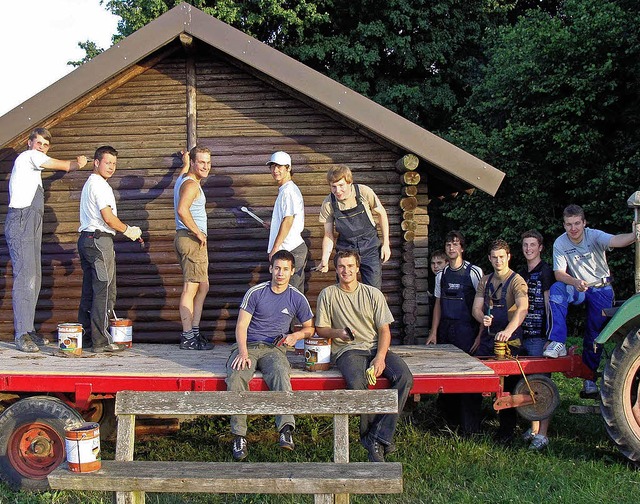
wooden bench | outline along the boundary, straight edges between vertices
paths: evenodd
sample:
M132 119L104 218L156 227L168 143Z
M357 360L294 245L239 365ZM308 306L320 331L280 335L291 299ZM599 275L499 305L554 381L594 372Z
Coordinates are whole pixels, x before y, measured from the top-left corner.
M349 503L349 494L401 493L403 489L402 468L401 463L349 463L349 438L348 415L398 412L397 394L396 390L327 390L283 392L264 391L238 392L140 392L122 391L117 394L115 410L118 420L116 460L103 460L101 470L91 473L73 473L63 464L47 476L52 489L117 491L116 498L117 503L145 503L145 492L263 493L274 494L315 494L315 503ZM211 462L134 461L135 415L191 416L196 415L272 415L284 413L299 415L332 415L334 419L334 461L321 463Z

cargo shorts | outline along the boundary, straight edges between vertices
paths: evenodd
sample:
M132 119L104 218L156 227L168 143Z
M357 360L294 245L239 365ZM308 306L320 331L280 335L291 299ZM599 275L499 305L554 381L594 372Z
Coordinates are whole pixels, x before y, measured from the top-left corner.
M208 282L208 252L207 247L201 247L200 243L193 233L187 230L178 230L174 242L175 250L182 269L184 282L197 283Z

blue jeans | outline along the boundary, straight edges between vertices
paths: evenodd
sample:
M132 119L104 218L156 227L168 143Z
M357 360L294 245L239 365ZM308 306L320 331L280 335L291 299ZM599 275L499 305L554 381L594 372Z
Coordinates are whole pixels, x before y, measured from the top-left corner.
M599 345L594 349L595 340L607 322L607 318L602 315L602 310L613 306L614 296L613 289L609 286L598 288L591 287L585 292L577 292L574 287L560 282L555 282L550 289L550 299L551 325L549 333L549 340L558 342L565 343L567 338L567 329L566 320L569 304L577 305L586 302L587 315L585 331L583 341L583 361L587 367L594 371L598 368L603 348Z
M238 353L237 346L232 352L228 359L226 366L227 375L226 382L228 391L248 391L250 382L256 370L260 370L270 391L291 391L290 376L290 366L284 349L261 343L248 343L248 353L251 360L251 367L240 370L234 370L231 366ZM231 432L236 435L246 436L247 430L247 415L232 415L231 420ZM279 415L275 417L276 427L279 432L286 424L295 429L295 421L293 415Z
M347 383L347 388L353 390L364 390L369 389L365 373L376 354L376 350L359 350L355 349L346 351L337 359L336 364ZM385 361L385 368L382 374L391 384L391 388L398 390L398 410L400 413L403 409L413 384L413 376L404 360L388 350ZM399 414L386 414L368 415L362 414L360 425L360 436L362 440L368 435L384 445L389 446L392 442Z
M291 251L290 252L294 255L295 263L294 265L295 269L294 273L290 280L290 284L304 294L305 270L307 261L308 249L306 243L303 243Z
M544 348L545 343L547 342L546 338L531 337L533 338L523 338L523 346L526 351L528 356L542 356Z

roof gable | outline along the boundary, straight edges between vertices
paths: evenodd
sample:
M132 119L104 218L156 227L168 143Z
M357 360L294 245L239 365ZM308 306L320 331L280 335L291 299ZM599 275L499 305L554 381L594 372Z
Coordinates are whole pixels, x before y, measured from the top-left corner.
M244 65L273 80L283 73L287 75L286 85L294 91L403 150L415 154L459 182L461 188L474 187L494 196L504 177L504 173L459 148L356 92L257 40L186 3L182 3L80 67L0 118L0 145L4 147L93 90L173 41L183 32L211 46Z

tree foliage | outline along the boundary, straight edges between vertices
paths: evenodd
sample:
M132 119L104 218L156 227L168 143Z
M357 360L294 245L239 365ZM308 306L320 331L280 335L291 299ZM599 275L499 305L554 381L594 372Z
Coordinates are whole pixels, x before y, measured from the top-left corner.
M489 239L501 236L513 243L519 242L519 234L529 228L537 228L550 239L561 233L561 211L568 203L577 203L584 207L589 221L596 227L613 232L630 232L631 220L625 201L638 186L640 137L638 128L640 68L640 12L634 2L594 0L566 0L555 15L536 9L530 10L513 25L496 28L487 49L487 62L482 79L475 87L465 106L460 109L449 135L452 141L506 172L507 176L496 198L478 194L442 205L444 214L454 222L460 222L482 256ZM628 290L632 276L631 253L611 254L621 284Z

